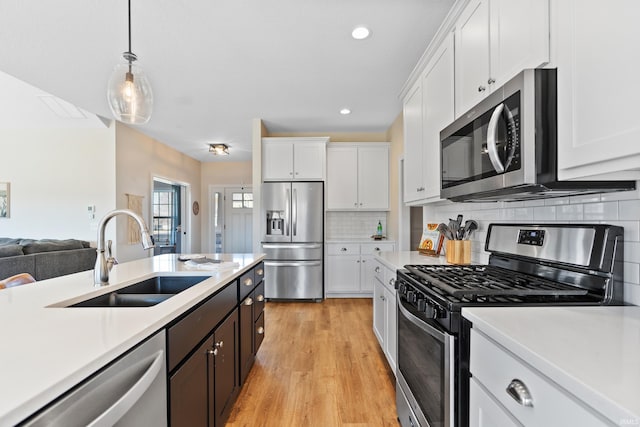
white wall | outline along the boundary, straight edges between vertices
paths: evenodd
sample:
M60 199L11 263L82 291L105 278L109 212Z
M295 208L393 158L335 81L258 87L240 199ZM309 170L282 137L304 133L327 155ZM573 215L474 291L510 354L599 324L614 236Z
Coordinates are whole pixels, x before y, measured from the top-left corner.
M472 247L472 262L487 263L489 254L483 250L487 227L491 222L503 222L548 223L552 222L585 223L605 223L624 227L624 261L625 301L640 306L640 189L632 192L612 193L578 197L569 197L523 202L471 203L445 203L436 206L428 205L424 207L424 222L448 222L448 218L454 218L459 213L463 214L465 219L475 219L480 223L480 230L473 235Z
M113 123L109 128L75 129L0 130L0 182L10 182L10 219L0 219L0 236L32 238L72 238L95 241L97 237L97 221L107 212L115 208L115 127ZM96 220L91 220L87 213L88 205L96 205Z
M133 129L117 122L116 131L116 204L118 208L127 208L127 194L144 196L143 207L143 218L151 228L151 213L152 180L154 176L183 184L188 186L187 205L188 217L187 222L184 226L191 240L191 249L182 247L184 252L199 252L201 247L201 222L202 214L194 215L191 208L193 201L199 200L201 195L201 163L196 160ZM123 262L141 258L152 255L152 251L145 251L140 244L129 245L126 238L127 222L125 217L114 218L117 222L117 246L115 252L119 261Z

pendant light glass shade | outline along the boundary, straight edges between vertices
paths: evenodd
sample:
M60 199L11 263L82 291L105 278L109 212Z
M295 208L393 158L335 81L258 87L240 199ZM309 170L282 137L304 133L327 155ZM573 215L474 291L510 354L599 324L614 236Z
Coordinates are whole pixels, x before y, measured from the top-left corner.
M109 80L107 94L109 106L115 118L122 122L130 124L144 124L148 122L151 116L153 107L153 93L147 77L141 68L134 63L136 59L134 54L126 52L122 55L125 61L116 65Z

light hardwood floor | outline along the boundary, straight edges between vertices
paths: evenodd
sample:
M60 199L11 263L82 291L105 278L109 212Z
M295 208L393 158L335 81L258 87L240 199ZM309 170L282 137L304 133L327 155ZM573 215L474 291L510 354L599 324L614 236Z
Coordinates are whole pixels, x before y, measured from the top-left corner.
M227 425L232 427L249 426L326 426L398 426L395 402L395 380L372 330L372 299L328 299L320 303L296 302L267 302L265 309L265 338L252 368L229 418Z

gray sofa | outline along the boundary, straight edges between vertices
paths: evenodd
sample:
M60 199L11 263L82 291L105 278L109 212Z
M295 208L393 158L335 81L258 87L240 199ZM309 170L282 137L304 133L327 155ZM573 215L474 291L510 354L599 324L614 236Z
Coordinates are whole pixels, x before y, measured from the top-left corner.
M29 273L37 280L41 280L92 269L94 268L96 257L96 249L90 247L89 242L72 239L63 240L45 239L38 240L15 238L0 238L0 280L21 273Z

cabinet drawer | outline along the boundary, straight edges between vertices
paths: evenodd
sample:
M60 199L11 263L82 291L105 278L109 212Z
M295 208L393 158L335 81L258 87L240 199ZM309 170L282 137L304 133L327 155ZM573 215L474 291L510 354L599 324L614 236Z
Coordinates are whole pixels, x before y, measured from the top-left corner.
M234 281L202 304L193 310L184 317L168 328L167 335L168 345L168 367L169 371L176 367L183 358L221 321L234 309L237 304L238 286L236 281Z
M395 287L396 275L396 271L385 267L384 272L384 284L392 294L394 294L395 297Z
M590 426L604 426L609 424L603 421L599 415L589 410L572 395L555 385L551 381L517 357L472 328L471 333L470 362L470 370L474 378L484 386L490 394L512 414L517 420L525 425L538 426L559 427L571 425ZM519 380L528 389L532 402L532 406L525 406L516 401L506 390L513 380Z
M328 255L352 255L360 253L360 245L356 243L333 243L327 245L327 249Z
M239 282L239 300L242 300L248 295L252 292L255 287L254 268L241 276Z
M364 255L375 255L381 252L394 252L394 243L369 243L361 245L361 253Z
M261 345L265 335L264 322L264 315L263 312L255 323L255 336L254 341L255 351L256 355Z
M256 288L254 292L254 306L253 310L254 316L254 321L256 321L263 311L265 305L264 286L264 282L261 282Z
M254 269L254 279L256 284L260 283L263 279L264 277L264 264L265 263L261 262L255 266Z

